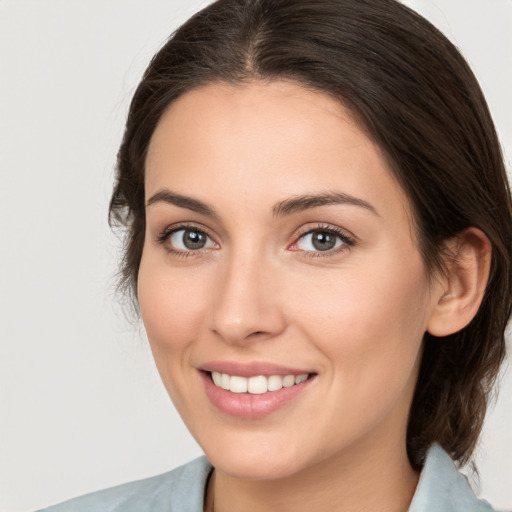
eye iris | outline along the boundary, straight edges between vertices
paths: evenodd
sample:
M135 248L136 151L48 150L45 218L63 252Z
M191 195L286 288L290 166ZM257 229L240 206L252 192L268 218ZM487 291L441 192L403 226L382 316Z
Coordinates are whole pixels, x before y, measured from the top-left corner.
M319 231L312 233L312 243L315 249L320 251L324 251L329 250L335 247L336 243L336 236L326 232Z
M183 243L186 248L191 250L204 248L207 238L205 234L197 231L186 230L183 236Z

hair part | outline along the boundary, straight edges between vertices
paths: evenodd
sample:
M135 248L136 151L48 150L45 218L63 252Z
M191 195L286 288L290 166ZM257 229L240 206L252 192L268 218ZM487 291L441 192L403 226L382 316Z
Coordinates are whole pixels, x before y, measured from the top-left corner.
M290 80L335 97L353 113L360 125L382 150L395 177L412 204L418 246L430 276L443 269L444 243L471 226L482 229L492 244L491 273L483 302L473 321L461 331L442 339L426 334L419 377L411 408L407 436L408 456L414 468L421 467L428 446L437 441L461 464L469 459L483 424L488 397L505 355L504 331L512 309L512 214L510 193L498 138L485 100L475 77L459 52L432 24L394 0L219 0L201 11L176 31L151 61L132 100L117 163L117 180L110 206L110 221L127 229L121 275L121 286L136 302L137 280L145 233L144 170L149 141L163 113L179 97L194 88L215 82L238 84L253 81Z

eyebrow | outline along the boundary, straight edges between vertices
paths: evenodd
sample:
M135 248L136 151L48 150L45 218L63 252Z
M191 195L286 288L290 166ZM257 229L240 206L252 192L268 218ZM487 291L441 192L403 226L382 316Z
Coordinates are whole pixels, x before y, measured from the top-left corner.
M275 204L272 210L274 217L281 217L302 211L326 205L343 205L347 204L363 208L378 216L380 216L376 209L369 203L362 199L354 197L350 195L338 192L326 192L321 194L309 195L304 195L290 198ZM162 202L173 205L193 211L197 213L213 217L217 216L213 207L199 200L164 189L157 192L148 199L146 203L146 207Z
M363 208L378 216L380 216L377 210L371 204L364 200L347 194L336 192L328 192L315 195L306 195L294 197L280 202L273 207L273 215L276 217L286 216L298 212L326 205L343 205L347 204Z
M170 204L193 211L197 213L209 216L216 217L216 214L213 207L199 200L191 198L190 197L175 193L167 189L165 189L157 192L148 199L146 203L146 208L154 204L162 202Z

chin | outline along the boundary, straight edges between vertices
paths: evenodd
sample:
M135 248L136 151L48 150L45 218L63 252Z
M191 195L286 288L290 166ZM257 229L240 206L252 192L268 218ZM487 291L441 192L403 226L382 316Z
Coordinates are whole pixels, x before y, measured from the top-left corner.
M205 451L207 457L214 467L218 470L235 478L251 480L275 480L287 477L299 471L301 465L297 454L288 445L285 452L274 446L267 446L256 443L254 444L248 444L244 446L233 444L229 447L224 447L218 446Z

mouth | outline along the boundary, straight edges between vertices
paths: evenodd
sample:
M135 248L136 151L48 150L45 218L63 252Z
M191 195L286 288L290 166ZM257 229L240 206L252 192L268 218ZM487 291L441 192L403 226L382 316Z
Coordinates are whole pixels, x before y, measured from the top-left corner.
M302 370L293 371L275 367L262 367L256 366L248 367L226 364L219 364L216 369L210 368L202 368L199 373L204 383L206 395L215 409L229 416L244 419L258 419L269 415L294 403L311 388L316 380L318 373L307 373Z
M295 374L283 375L260 375L249 377L245 377L237 375L232 375L215 371L207 372L215 386L230 392L240 394L246 393L256 395L260 395L275 392L285 388L289 388L300 384L312 377L312 374L305 373L294 375Z

